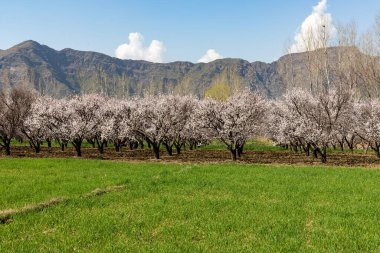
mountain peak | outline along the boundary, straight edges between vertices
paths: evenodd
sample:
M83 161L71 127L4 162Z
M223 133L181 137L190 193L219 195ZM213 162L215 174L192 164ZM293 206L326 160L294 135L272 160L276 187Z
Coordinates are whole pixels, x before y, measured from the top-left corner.
M32 40L27 40L18 44L11 48L24 48L35 47L39 47L42 45L37 42Z
M22 42L8 49L4 50L0 50L0 56L3 56L22 51L37 50L41 49L44 46L35 41L31 40L27 40L27 41Z

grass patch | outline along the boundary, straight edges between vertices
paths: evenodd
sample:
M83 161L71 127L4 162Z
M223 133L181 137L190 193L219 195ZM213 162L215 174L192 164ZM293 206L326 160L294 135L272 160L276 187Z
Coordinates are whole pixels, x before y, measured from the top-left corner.
M0 159L0 209L21 208L27 204L43 202L58 196L71 199L36 212L14 214L12 223L0 225L0 252L130 252L151 251L166 252L219 251L298 252L335 252L380 251L380 245L380 193L380 170L369 169L270 165L227 164L192 164L130 163L73 159ZM106 194L101 194L109 185L127 185L122 191L111 191ZM91 197L81 197L92 191Z
M40 211L53 206L64 202L65 201L74 200L63 197L56 197L54 198L40 203L30 204L22 208L18 209L14 209L0 210L0 223L7 224L5 223L10 223L12 220L12 216L19 214L23 214L36 211ZM104 194L125 189L125 185L117 185L113 186L109 186L105 188L101 189L102 188L97 188L94 190L81 196L81 198L89 198L103 195Z

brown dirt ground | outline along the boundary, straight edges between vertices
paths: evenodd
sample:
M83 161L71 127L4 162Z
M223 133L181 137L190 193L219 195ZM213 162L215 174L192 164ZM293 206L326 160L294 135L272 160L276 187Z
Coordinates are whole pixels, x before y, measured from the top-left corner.
M316 165L321 165L320 160L316 159L311 156L307 156L303 153L296 153L285 150L283 151L245 151L239 162L244 163L279 164L293 164ZM188 163L210 163L231 162L230 153L226 150L188 150L179 155L168 156L162 149L159 162ZM125 148L120 152L115 152L113 148L106 148L105 153L101 155L96 148L83 148L82 153L82 158L87 159L116 160L121 161L158 161L154 158L152 150L144 149L129 150ZM334 166L362 166L371 167L380 165L380 160L373 154L360 154L338 153L328 154L328 160L327 165ZM66 157L76 157L74 148L67 148L64 152L55 147L49 148L43 147L41 153L37 154L30 148L25 146L13 146L11 149L11 157L30 157L34 158L53 157L65 158ZM1 152L0 157L5 157L5 153Z

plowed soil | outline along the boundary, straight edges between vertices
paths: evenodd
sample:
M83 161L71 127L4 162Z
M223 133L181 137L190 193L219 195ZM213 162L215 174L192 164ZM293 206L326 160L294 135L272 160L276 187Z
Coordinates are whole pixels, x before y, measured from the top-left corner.
M296 164L317 165L321 164L320 160L316 159L311 156L307 156L303 153L296 153L288 150L278 151L255 151L247 150L238 161L242 163L285 164ZM206 163L231 162L231 157L229 151L225 150L185 150L179 155L175 154L171 157L162 149L159 161L163 162L188 163ZM89 159L115 160L126 161L157 161L154 157L152 150L148 149L149 148L132 150L125 148L120 152L116 152L113 148L106 148L104 154L100 154L96 148L82 148L82 158ZM373 166L380 165L380 160L373 154L354 154L339 152L328 154L328 160L327 165L342 166ZM65 151L61 151L58 147L49 148L43 147L40 153L36 154L33 149L25 146L13 146L11 150L11 157L28 157L39 158L54 157L59 158L72 157L76 157L75 149L69 147ZM4 151L0 156L5 157Z

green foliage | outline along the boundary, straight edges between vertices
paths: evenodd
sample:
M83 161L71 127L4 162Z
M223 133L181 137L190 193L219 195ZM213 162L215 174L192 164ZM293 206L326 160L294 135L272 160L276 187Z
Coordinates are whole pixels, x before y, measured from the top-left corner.
M17 208L29 203L35 203L59 196L67 197L69 201L50 207L42 211L15 215L11 223L0 225L0 252L137 252L145 251L166 252L220 251L245 252L336 252L379 251L380 239L379 209L380 171L364 169L271 165L219 164L185 164L129 163L75 159L0 159L0 209ZM80 198L83 194L94 189L119 184L126 184L125 190L88 198Z
M227 100L231 93L229 86L225 83L216 83L206 90L205 91L204 97L213 99L223 101Z
M226 100L237 91L238 91L244 88L241 78L232 70L228 67L227 70L217 75L216 76L213 80L213 82L211 86L204 91L204 97L222 101Z

